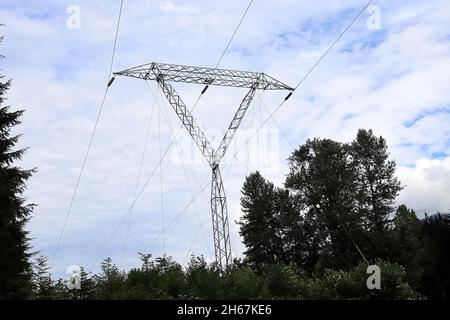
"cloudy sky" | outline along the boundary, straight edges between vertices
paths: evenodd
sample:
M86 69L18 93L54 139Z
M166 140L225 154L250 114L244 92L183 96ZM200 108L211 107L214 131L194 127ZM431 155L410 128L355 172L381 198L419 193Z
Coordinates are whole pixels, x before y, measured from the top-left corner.
M378 1L356 21L335 48L286 103L244 149L244 143L284 98L287 92L259 92L224 162L223 174L228 200L234 256L240 256L243 249L235 222L240 216L240 190L246 174L257 169L280 186L287 172L286 159L292 150L309 138L318 137L352 141L358 128L370 128L387 139L393 159L397 160L397 173L405 188L397 201L415 209L421 217L425 212L448 211L450 207L450 54L450 3L446 0ZM130 215L126 215L137 190L141 190L181 123L154 84L130 78L118 78L111 88L77 195L53 267L56 274L63 276L68 265L82 265L95 271L101 259L109 256L124 269L138 264L137 252L151 253L156 256L167 253L183 263L192 252L212 260L213 252L209 197L210 169L184 131L148 184ZM19 145L31 147L21 165L39 170L30 181L26 196L38 206L29 225L35 248L52 258L108 78L119 1L57 0L2 0L0 4L0 23L7 25L0 29L5 38L0 51L7 58L1 61L1 72L14 80L8 102L14 108L26 108L22 124L16 131L24 134ZM366 4L365 0L327 1L285 0L281 1L255 0L219 67L264 72L294 87L339 34ZM125 0L114 71L154 61L214 67L249 1ZM211 87L195 109L194 114L210 139L217 144L245 93L243 89ZM198 86L175 84L186 105L191 107L202 89ZM141 174L138 179L147 133L148 137Z

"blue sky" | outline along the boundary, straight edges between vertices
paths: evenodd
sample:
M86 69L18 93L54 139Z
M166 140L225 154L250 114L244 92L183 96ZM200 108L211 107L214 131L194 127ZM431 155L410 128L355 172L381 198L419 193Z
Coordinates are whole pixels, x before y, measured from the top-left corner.
M377 30L366 27L371 15L365 12L290 100L265 127L249 146L237 154L238 160L224 170L231 223L240 218L239 200L242 183L249 171L258 169L269 179L280 185L287 171L286 160L294 147L313 137L326 137L345 142L353 139L358 128L370 128L388 140L392 157L398 162L398 175L405 187L398 200L416 209L419 216L425 212L446 211L450 208L450 111L450 33L448 29L450 2L443 0L426 1L374 1L380 10L381 28ZM5 38L0 50L7 58L1 62L2 73L14 79L8 103L27 110L18 132L24 133L20 145L31 147L21 165L38 168L38 172L32 179L26 194L30 202L39 204L29 225L35 249L52 257L107 79L119 1L61 1L37 0L19 1L5 0L0 3L0 22L7 25L0 30ZM109 256L126 269L137 264L137 252L148 252L156 256L163 253L162 238L154 239L162 230L161 188L159 170L136 205L130 225L128 240L122 257L127 222L122 226L106 249L102 251L133 199L140 161L151 111L155 110L150 129L149 141L139 187L148 176L159 158L159 143L163 151L180 123L155 86L151 85L161 109L144 83L133 79L119 78L112 86L80 187L54 266L54 272L62 276L68 265L82 265L95 270L99 263L96 258ZM220 67L264 72L290 85L294 86L364 5L366 1L276 1L255 0ZM165 1L136 0L125 2L114 67L115 71L153 61L204 66L214 66L248 3L244 1ZM179 142L162 165L165 222L170 222L210 178L209 169L186 133L182 132ZM166 252L182 262L190 252L212 259L212 235L209 212L209 188L206 189L166 233ZM245 92L241 89L210 88L194 112L209 137L222 135ZM259 125L284 97L286 93L266 92L254 102L230 152L229 162L249 133ZM176 88L188 106L192 105L202 88L177 84ZM81 28L73 30L67 28L67 8L72 5L80 8ZM240 256L243 249L236 224L230 223L234 256Z

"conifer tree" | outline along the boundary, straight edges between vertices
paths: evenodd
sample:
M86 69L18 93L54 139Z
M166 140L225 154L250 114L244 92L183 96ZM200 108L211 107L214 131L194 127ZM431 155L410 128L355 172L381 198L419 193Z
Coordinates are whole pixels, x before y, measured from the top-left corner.
M26 204L26 200L23 196L27 181L35 170L25 170L17 166L17 162L22 158L27 149L16 149L15 147L18 142L20 135L13 135L11 129L21 123L20 118L24 111L11 111L9 106L3 106L6 101L6 94L11 84L11 80L3 81L4 76L0 76L0 276L0 299L17 299L30 297L32 269L30 261L30 247L28 233L25 229L25 225L29 219L34 207L34 204Z
M55 294L54 290L53 283L50 272L50 268L48 265L48 258L40 254L36 259L33 265L33 276L34 294L34 298L40 300L48 300L53 298Z

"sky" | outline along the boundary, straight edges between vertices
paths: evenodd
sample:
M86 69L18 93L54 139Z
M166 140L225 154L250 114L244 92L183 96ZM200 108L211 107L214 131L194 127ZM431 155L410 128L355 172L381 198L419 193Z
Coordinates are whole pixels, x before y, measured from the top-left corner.
M376 1L353 25L283 107L254 135L255 131L286 96L287 92L258 92L223 162L222 171L228 204L233 257L241 257L244 250L236 222L242 214L240 206L241 188L246 175L257 170L280 187L288 170L286 160L294 149L311 137L329 138L344 142L353 140L359 127L372 130L387 139L391 158L396 160L398 177L405 188L398 197L397 204L405 203L420 215L450 210L450 33L450 4L447 0ZM109 256L121 269L139 265L138 252L159 256L165 253L184 263L191 254L202 255L209 261L213 260L213 243L209 202L210 169L185 130L180 131L175 143L144 189L145 183L181 124L155 83L119 76L110 89L74 203L52 267L54 274L64 277L67 268L76 264L96 272L101 260ZM22 135L19 147L30 147L20 166L37 169L25 192L28 202L38 204L28 225L34 250L46 255L52 260L107 82L120 1L2 0L0 4L0 33L5 36L0 51L6 58L0 61L1 73L14 80L7 102L13 109L26 108L21 125L13 130ZM299 0L255 0L220 64L221 68L263 72L294 87L367 2L360 0L313 1ZM117 71L151 62L159 62L214 67L248 4L240 1L125 0L113 70ZM211 87L201 99L193 113L213 145L217 146L247 90L234 88ZM192 107L203 86L174 84L186 105ZM131 214L126 215L139 190L143 190Z

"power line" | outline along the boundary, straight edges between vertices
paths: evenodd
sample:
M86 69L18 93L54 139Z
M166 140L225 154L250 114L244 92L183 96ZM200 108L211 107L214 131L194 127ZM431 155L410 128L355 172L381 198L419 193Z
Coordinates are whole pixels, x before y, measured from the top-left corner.
M198 231L195 236L193 241L183 262L183 266L186 263L189 257L193 252L193 249L195 245L196 244L201 232L203 231L203 227L206 221L207 217L206 215L200 225L200 226Z
M187 173L186 166L189 167L198 185L201 187L201 184L191 165L190 164L186 165L183 159L181 146L176 142L176 146L178 150L178 154L180 158L181 163L184 176L188 186L191 196L194 197L194 193ZM165 107L166 103L163 99L163 107L158 102L158 107L163 115L166 122L168 126L171 131L172 135L174 134L174 130L171 124L166 108ZM201 231L209 254L211 258L212 256L211 251L208 243L206 237L203 227L202 226ZM200 216L198 208L194 201L194 207L197 218L200 225L203 225L202 220ZM155 96L150 86L148 86L150 93ZM203 194L207 200L209 200L204 192ZM170 235L168 234L166 242Z
M152 119L153 121L154 112L156 104L156 97L154 97L154 103L151 112L146 134L143 151L141 156L139 169L137 178L135 186L134 195L133 197L136 197L138 191L139 183L139 182L141 178L143 165L147 149L148 143L151 127ZM122 262L128 238L129 231L134 210L132 210L129 217L127 225L124 243L122 250L120 264L122 264Z
M178 129L175 135L170 142L157 164L154 168L149 177L146 181L143 187L133 201L129 209L126 213L127 216L130 209L131 211L150 181L154 174L161 164L163 160L174 143L176 139L183 128L182 124ZM237 33L237 32L252 4L254 0L251 0L244 13L233 33L224 50L215 68L219 66L229 46ZM197 99L190 111L192 113L196 107L202 96L205 92L207 88L205 88ZM147 86L148 84L146 80Z
M321 62L325 57L334 47L337 43L349 29L359 18L367 9L373 1L374 0L370 0L350 23L341 33L331 45L322 55L319 59L311 68L299 82L294 88L294 91L307 79L310 74Z
M228 50L230 45L237 33L250 8L253 3L254 0L251 0L248 5L238 24L235 29L225 48L216 65L214 69L217 69L220 64L222 61L225 55Z
M278 128L280 131L282 135L288 143L291 148L293 149L294 147L293 143L291 142L282 128L278 122L275 118L274 116L270 116L270 117L275 124ZM261 99L261 104L264 108L267 113L270 114L269 108L268 107L266 103ZM260 97L262 96L261 94Z
M207 181L209 182L202 186L202 187L184 208L171 220L167 226L166 230L169 230L175 222L175 226L177 221L184 213L195 201L199 196L203 193L207 186L209 186L211 182L211 179ZM105 245L97 256L93 262L96 263L100 258L100 257L105 251L107 249L117 233L130 213L132 211L128 210L124 216L122 218L119 223L116 227ZM157 240L162 236L162 232L151 241L153 242ZM91 270L93 266L92 264L89 270Z
M238 31L248 12L253 3L254 0L251 0L245 10L239 22L233 32L231 37L230 38L219 59L214 68L215 69L217 69L221 63L224 57L228 50L231 43L235 37ZM195 109L201 98L207 90L209 87L209 85L206 85L198 97L194 104L192 109Z
M175 135L167 146L163 154L161 155L159 160L155 166L152 170L149 176L140 190L125 213L118 225L114 230L112 234L98 256L95 261L98 261L100 255L104 252L111 242L122 225L125 220L134 208L137 202L143 193L150 182L152 178L160 166L161 166L162 162L173 145L176 141L177 137L181 131L183 124L178 130ZM200 190L203 192L207 185ZM148 87L149 86L147 81L145 81ZM169 223L168 228L170 227L171 223ZM193 203L191 202L188 206ZM195 199L199 196L197 195Z
M275 120L273 116L286 102L293 94L298 88L309 76L314 70L328 54L335 46L342 37L359 18L363 14L373 1L374 0L369 0L367 4L363 8L339 35L336 39L331 45L321 56L294 88L294 89L274 110L265 120L251 136L247 139L242 147L236 151L235 156L242 150L259 131L267 122L271 119ZM367 260L363 253L350 234L346 228L344 227L351 239L358 252L367 263ZM229 162L224 165L224 168L228 166Z
M167 226L166 230L167 230L168 233L170 229L175 227L177 224L181 217L186 211L195 201L204 191L211 183L211 179L209 179L207 183L203 185L200 189L185 207L173 218ZM152 242L157 241L162 235L162 233L159 233L152 241Z
M280 104L259 127L245 143L243 147L238 150L235 155L243 149L248 143L267 122L281 107L292 95L295 90L305 81L312 72L332 49L335 45L351 26L361 15L364 11L372 2L371 0L339 36L312 67L289 95ZM175 140L182 128L181 126L175 136L172 140L167 147L166 151L162 154L159 161L149 177L141 190L135 198L124 218L128 215L147 186L152 177L159 166L161 166L162 161L173 144ZM238 29L246 15L250 7L254 0L252 0L246 10L230 40L221 57L217 66L219 65L225 54L228 49L229 45L233 39L236 34ZM195 198L193 198L189 204L177 215L173 221L177 220L185 210L185 209L191 205ZM205 92L208 86L206 86L192 108L191 112L194 110L199 101L201 97ZM202 192L207 185L200 191ZM227 163L224 167L228 166ZM121 224L119 224L119 229ZM123 218L121 222L123 222ZM108 245L110 241L108 241Z
M112 74L113 67L115 59L115 55L121 19L124 0L121 0L119 12L118 19L116 27L114 43L112 51L112 55L111 62L108 75L108 84L105 90L103 97L97 116L93 130L90 137L87 149L85 154L80 172L77 179L74 191L72 195L66 215L64 221L63 226L59 235L57 243L52 259L51 265L53 266L56 257L60 246L63 235L64 234L71 211L79 186L85 167L91 148L94 138L102 113L108 92L111 85L115 78L111 78Z
M257 129L245 142L243 146L236 151L235 155L240 152L261 129L274 115L288 100L298 88L309 76L312 72L328 54L334 47L337 43L349 29L368 7L374 0L370 0L356 16L344 30L336 39L331 45L321 56L317 61L309 70L289 94L269 115ZM228 163L224 167L230 164Z
M164 256L166 253L166 248L165 227L164 206L163 184L163 166L161 165L159 166L160 178L160 188L161 210L162 226L163 242L163 250ZM158 108L158 132L159 148L159 152L160 158L162 153L161 144L161 113L162 113L160 108ZM158 104L159 106L159 98L158 100L157 98ZM158 98L158 94L157 97Z
M124 0L121 0L119 11L118 20L116 28L114 43L112 56L109 73L109 78L111 78L113 70L113 67L115 59L115 55L117 44L118 37L121 20L122 13Z

